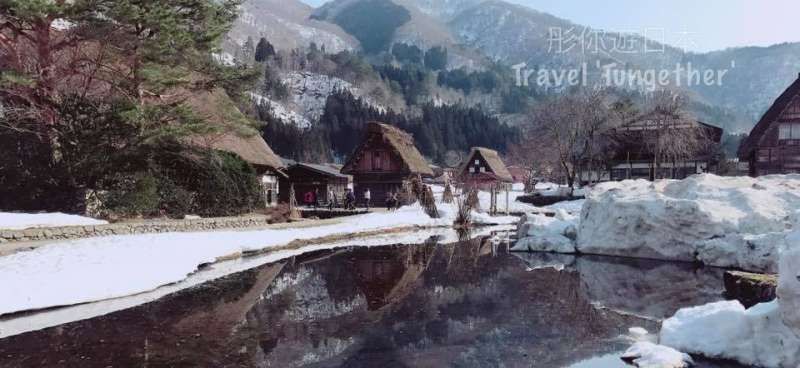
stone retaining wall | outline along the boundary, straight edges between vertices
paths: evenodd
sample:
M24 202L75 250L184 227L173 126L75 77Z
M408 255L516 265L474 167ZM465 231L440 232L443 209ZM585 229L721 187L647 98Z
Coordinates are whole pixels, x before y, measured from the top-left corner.
M42 228L19 230L0 230L0 243L39 241L76 239L94 237L114 235L178 232L209 231L223 229L254 228L266 226L271 223L272 216L257 216L253 216L197 219L193 220L165 220L134 222L127 222L103 225Z

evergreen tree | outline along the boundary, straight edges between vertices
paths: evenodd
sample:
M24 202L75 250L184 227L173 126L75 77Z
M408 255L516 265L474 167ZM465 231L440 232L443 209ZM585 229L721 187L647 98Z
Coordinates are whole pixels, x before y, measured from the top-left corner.
M448 53L447 49L441 46L437 46L430 49L426 52L424 58L425 66L432 70L438 71L446 69L448 61Z
M268 41L263 36L259 41L256 47L255 56L255 60L258 62L265 62L269 58L275 56L276 52L272 44Z

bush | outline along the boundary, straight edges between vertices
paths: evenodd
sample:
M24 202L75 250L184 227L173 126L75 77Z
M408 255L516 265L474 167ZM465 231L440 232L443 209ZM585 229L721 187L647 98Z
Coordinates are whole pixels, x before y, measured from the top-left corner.
M101 213L107 216L111 215L122 217L147 217L159 214L161 199L159 191L158 180L151 174L147 172L141 172L130 175L122 174L117 174L111 181L112 183L109 189L100 193L99 198L102 205Z

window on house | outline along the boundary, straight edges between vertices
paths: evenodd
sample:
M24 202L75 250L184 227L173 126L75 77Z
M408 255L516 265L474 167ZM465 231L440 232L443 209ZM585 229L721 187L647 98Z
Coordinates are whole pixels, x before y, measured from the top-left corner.
M469 172L471 173L475 173L475 168L473 167L469 167Z
M800 139L800 123L781 123L779 127L779 140Z
M476 164L474 165L479 165L480 164L480 160L478 159L476 159L474 163Z
M375 152L373 156L373 162L372 167L373 165L373 170L381 170L383 169L383 165L381 152Z
M480 172L483 173L485 173L486 172L485 167L480 166L482 167L480 167Z

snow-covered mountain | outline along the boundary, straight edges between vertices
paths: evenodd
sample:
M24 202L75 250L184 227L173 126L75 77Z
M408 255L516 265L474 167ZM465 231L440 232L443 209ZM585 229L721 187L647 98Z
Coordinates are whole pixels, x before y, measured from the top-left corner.
M531 66L555 69L574 68L585 63L589 65L610 64L643 69L672 70L680 63L683 67L690 63L697 69L728 70L723 85L684 87L706 111L715 111L717 123L732 131L747 131L785 87L795 80L800 69L800 44L790 43L766 47L738 48L702 54L689 53L635 34L626 35L589 28L527 7L500 0L333 0L316 9L292 0L248 0L243 7L245 12L231 35L235 39L265 36L280 48L288 48L315 43L326 46L328 52L349 48L367 50L367 54L378 55L397 43L413 44L424 50L436 46L447 47L449 55L449 68L480 69L489 59L508 65L524 62ZM596 42L606 46L596 49L553 44L553 30L572 33L562 37L597 37ZM620 41L631 43L639 50L645 48L659 52L634 52L609 48ZM563 47L568 50L553 50Z
M297 0L247 0L241 6L240 16L229 34L230 39L241 46L249 36L257 41L261 37L267 38L276 48L286 50L302 47L307 47L313 42L331 52L355 49L359 47L358 41L334 24L310 19L313 8Z

